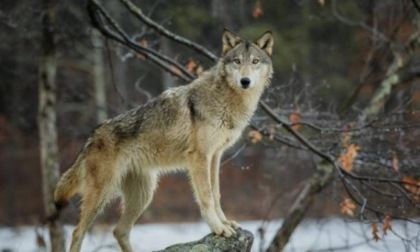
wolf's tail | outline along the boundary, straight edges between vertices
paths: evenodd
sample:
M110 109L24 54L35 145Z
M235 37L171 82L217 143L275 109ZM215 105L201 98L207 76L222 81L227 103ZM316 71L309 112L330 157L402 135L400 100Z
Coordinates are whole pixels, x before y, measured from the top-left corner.
M74 194L78 192L79 187L80 183L80 162L77 160L73 166L64 173L57 184L56 188L54 192L54 204L56 209L55 213L48 217L48 221L52 222L56 221L59 217L61 212L68 204L69 200Z

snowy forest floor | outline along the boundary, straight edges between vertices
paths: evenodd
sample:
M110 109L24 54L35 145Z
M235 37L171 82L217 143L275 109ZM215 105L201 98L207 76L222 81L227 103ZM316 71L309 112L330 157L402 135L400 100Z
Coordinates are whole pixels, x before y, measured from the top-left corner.
M298 226L285 251L345 251L360 252L383 251L419 251L420 245L420 225L412 223L393 222L391 231L384 235L380 224L378 224L378 234L381 239L377 241L373 241L372 229L371 225L337 218L306 220ZM131 240L135 251L150 251L159 250L173 244L197 240L209 233L209 229L204 222L198 223L183 223L147 224L137 225L132 229ZM0 228L0 251L23 252L43 251L37 248L35 227L23 226L18 228ZM112 234L113 225L96 224L85 238L82 248L83 252L103 252L120 251ZM242 228L249 230L254 234L253 252L260 251L261 246L266 247L271 240L277 228L281 225L281 220L272 221L265 225L264 239L261 239L261 232L258 231L262 224L262 221L249 221L241 223ZM68 247L74 225L65 227L67 246ZM40 234L47 238L47 230L42 230Z

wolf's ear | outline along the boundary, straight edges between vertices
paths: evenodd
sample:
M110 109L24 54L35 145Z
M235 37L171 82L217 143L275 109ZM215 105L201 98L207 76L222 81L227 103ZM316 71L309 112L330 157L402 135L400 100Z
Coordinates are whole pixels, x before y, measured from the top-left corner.
M270 31L268 31L266 32L256 40L254 42L256 45L264 51L270 56L272 55L273 45L274 42L272 32Z
M222 55L224 55L232 49L242 41L242 40L239 36L234 33L230 31L225 28L223 34L222 38L223 46L222 51Z

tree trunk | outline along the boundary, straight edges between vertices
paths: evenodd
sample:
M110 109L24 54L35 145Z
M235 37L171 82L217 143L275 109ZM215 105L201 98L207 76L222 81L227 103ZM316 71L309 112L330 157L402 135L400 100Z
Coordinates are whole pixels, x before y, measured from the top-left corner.
M53 192L59 177L58 149L57 142L56 115L56 98L55 94L56 88L55 83L56 65L55 30L56 8L56 4L54 0L43 0L42 41L42 53L39 68L39 102L38 121L40 145L42 180L42 186L45 216L50 216L55 213L55 209L53 197ZM52 252L65 251L64 240L64 234L62 226L59 222L49 222L48 225L50 237L50 247Z
M213 19L217 19L220 18L221 12L221 0L212 0L211 3L211 15Z
M163 87L161 91L162 92L166 90L175 86L174 78L172 77L173 76L163 69L162 70L162 81ZM166 55L172 55L171 49L170 42L167 38L162 37L161 40L161 49L163 54Z
M277 232L274 237L270 245L267 250L267 252L272 252L283 251L295 229L301 221L308 209L311 205L316 195L329 185L333 178L334 170L333 165L328 162L324 160L317 164L317 168L315 173L309 180L305 185L297 198L294 202L285 218L283 223L281 227Z
M106 120L108 116L107 113L106 85L106 83L104 76L104 57L103 52L104 44L100 32L95 29L92 29L91 38L92 36L92 43L94 47L92 51L92 68L94 88L95 98L97 116L97 123L99 124Z

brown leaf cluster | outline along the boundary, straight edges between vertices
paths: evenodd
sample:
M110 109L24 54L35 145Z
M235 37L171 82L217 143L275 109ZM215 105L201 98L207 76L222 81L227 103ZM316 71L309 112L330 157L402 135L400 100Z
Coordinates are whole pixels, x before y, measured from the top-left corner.
M190 59L186 65L186 67L187 71L193 74L195 69L196 69L197 65L197 64L194 60Z
M392 218L388 215L386 215L382 222L382 229L383 235L387 235L388 230L392 230ZM381 239L379 233L379 229L378 224L380 223L374 222L371 223L372 235L373 237L371 238L375 241L379 241Z
M199 76L201 75L203 71L203 67L202 66L197 64L197 62L191 59L187 62L186 66L187 71L192 74L197 74L195 75Z
M289 115L289 120L291 124L296 123L300 121L301 117L296 113L294 112ZM298 131L301 127L301 125L293 125L292 128L293 130Z
M354 212L356 208L356 204L349 198L345 197L340 204L340 211L341 213L352 217L354 216ZM382 221L382 229L383 235L387 235L388 231L392 230L392 218L388 215L386 215ZM372 240L377 241L381 239L380 237L378 224L381 224L376 222L372 222L371 224L372 234Z
M392 225L391 221L392 221L391 217L388 215L386 215L383 221L383 228L382 228L384 235L387 235L387 231L390 230L392 230Z
M261 4L259 0L257 0L254 8L252 14L254 18L258 18L262 16L263 16L264 12L263 14L263 8L262 10Z
M351 171L353 170L353 165L358 153L358 150L361 148L357 145L352 143L353 144L348 144L345 150L341 155L338 160L338 161L345 170L350 172Z
M380 239L379 235L378 224L376 222L372 222L371 225L372 233L374 242L375 241L379 241Z
M344 148L340 156L337 160L341 165L343 169L349 172L353 171L353 165L356 158L360 149L360 148L357 144L351 143L350 142L351 138L351 134L348 133L348 132L344 132L346 133L341 134L341 141ZM345 129L350 129L352 125L348 125Z
M420 201L420 180L417 180L413 178L407 176L403 176L402 180L404 188L412 194L412 198L416 201Z
M343 214L353 217L354 215L354 210L356 209L356 205L351 199L346 197L347 198L344 198L340 204L340 212Z

